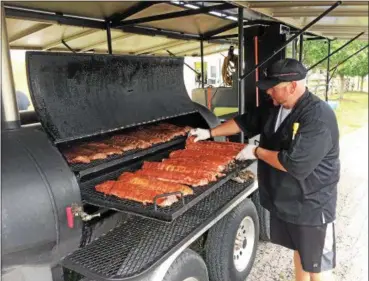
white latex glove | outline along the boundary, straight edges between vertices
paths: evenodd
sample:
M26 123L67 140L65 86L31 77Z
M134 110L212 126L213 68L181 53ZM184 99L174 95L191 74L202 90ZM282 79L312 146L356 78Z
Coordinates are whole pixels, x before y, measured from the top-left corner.
M210 130L206 129L197 128L195 129L190 130L190 136L195 136L194 142L195 142L208 139L211 138Z
M242 149L236 157L236 159L241 161L248 160L255 160L256 158L254 154L254 150L257 146L251 144L247 144L244 149Z

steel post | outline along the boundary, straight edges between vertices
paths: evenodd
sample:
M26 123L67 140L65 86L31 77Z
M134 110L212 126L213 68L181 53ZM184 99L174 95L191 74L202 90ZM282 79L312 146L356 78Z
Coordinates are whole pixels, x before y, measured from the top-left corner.
M17 103L14 83L13 76L9 45L8 40L7 27L6 29L5 11L3 5L1 5L2 37L1 41L2 49L2 88L1 97L2 125L3 129L15 129L20 127L20 118Z
M244 58L243 60L244 52L244 36L243 15L243 7L239 7L238 10L238 78L239 78L243 75L244 65ZM245 81L241 79L238 79L238 112L240 115L245 113L245 92L244 83ZM240 137L240 142L244 144L244 134L241 130ZM235 80L234 83L236 82Z
M300 34L299 43L299 61L302 62L303 54L303 40L304 42L303 34Z
M201 83L203 89L204 87L204 55L203 50L204 52L203 40L201 40L200 43L201 59Z
M112 54L112 46L111 29L111 25L110 21L107 21L106 23L107 39L108 53L111 54Z
M330 40L327 41L328 45L328 56L327 65L326 82L326 87L325 96L325 100L328 101L329 82L330 80L329 78L330 74L329 76L330 62L330 56L331 44Z

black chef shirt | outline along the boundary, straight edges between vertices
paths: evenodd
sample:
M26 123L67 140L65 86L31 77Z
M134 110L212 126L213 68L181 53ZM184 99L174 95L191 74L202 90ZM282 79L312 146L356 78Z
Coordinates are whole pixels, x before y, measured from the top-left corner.
M249 111L242 115L238 116L234 119L240 128L249 137L260 134L260 147L278 152L278 159L287 172L276 169L262 160L258 160L258 177L260 198L262 206L283 220L292 223L302 225L320 225L331 222L336 218L337 185L340 175L339 146L339 135L337 122L335 114L328 104L306 90L302 96L297 102L290 113L275 132L275 124L278 114L279 108L269 103ZM293 141L293 123L299 123L299 128Z

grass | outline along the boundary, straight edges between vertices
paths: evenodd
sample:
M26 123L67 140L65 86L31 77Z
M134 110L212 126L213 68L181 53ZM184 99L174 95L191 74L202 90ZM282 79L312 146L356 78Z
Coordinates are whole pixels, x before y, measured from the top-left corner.
M349 92L344 94L343 99L339 101L338 107L335 111L336 114L340 132L340 136L342 136L352 132L368 124L368 93L353 92ZM339 95L332 95L328 100L339 100Z
M368 123L368 93L354 92L348 92L343 95L343 99L339 101L338 107L335 111L336 114L340 132L340 136L342 136L352 132L355 130L360 128ZM237 108L223 107L219 107L214 110L215 115L219 116L234 112L237 112ZM328 100L339 100L339 95L331 95Z

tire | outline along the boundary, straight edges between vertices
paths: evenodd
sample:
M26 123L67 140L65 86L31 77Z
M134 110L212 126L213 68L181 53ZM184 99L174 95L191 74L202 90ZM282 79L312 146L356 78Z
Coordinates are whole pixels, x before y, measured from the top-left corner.
M270 214L268 210L261 206L260 200L259 191L255 191L252 195L252 197L251 198L257 210L259 218L260 232L259 239L263 241L270 241Z
M257 248L259 233L259 222L256 208L250 199L247 199L241 203L226 216L222 219L213 227L209 230L207 240L205 246L205 261L208 267L209 276L211 281L244 281L250 272L254 262ZM245 233L253 233L253 237L249 237L249 241L243 240L241 247L235 252L235 247L236 237L240 237L242 231L244 234L246 230L250 230ZM241 254L244 249L243 256Z
M185 249L181 254L173 263L168 270L163 280L164 281L209 281L208 273L206 265L203 259L195 252L189 249Z

